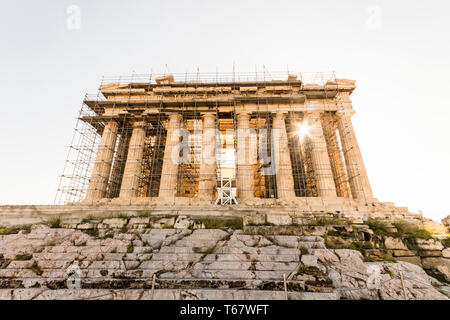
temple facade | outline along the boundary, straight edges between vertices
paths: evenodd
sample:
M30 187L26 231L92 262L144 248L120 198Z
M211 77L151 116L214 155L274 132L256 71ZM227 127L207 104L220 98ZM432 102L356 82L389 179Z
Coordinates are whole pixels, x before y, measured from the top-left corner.
M288 73L275 79L253 79L209 77L185 78L170 74L145 81L137 80L103 82L96 96L86 96L79 120L84 126L84 140L75 147L79 152L71 184L66 191L69 201L86 204L111 202L118 204L200 204L223 205L296 205L308 200L321 200L330 202L353 201L367 204L375 201L351 120L354 111L350 97L355 87L355 81L322 76L318 82L316 77ZM74 177L79 176L76 185Z

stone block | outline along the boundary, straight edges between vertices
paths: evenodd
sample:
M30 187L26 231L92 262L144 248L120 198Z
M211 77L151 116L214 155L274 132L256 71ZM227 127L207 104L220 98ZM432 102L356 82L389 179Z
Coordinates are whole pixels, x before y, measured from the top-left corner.
M163 218L158 220L150 222L151 229L152 228L159 229L167 227L173 227L175 222L175 218Z
M440 257L425 257L423 258L422 259L422 264L425 269L428 269L437 270L438 266L449 266L450 268L450 260Z
M192 227L194 222L190 217L186 216L178 216L176 220L175 219L174 228L177 229L188 229Z
M438 250L420 250L418 253L419 256L424 257L441 257L442 255L442 251Z
M244 226L251 225L262 225L266 223L266 215L264 214L253 214L255 215L250 215L244 216L243 221Z
M409 257L416 256L416 253L412 251L408 250L393 250L392 253L393 256L396 257Z
M102 222L102 223L107 225L111 228L121 228L127 224L127 219L123 218L112 218L108 219L104 219Z
M442 252L442 256L445 258L449 259L450 257L450 248L445 248Z
M439 240L433 239L420 239L416 238L415 240L415 244L416 242L418 248L422 250L441 250L444 248L442 244Z
M312 267L318 267L318 262L317 264L318 259L317 256L307 254L309 255L302 255L301 260L301 261L305 266Z
M96 228L94 227L96 226L92 223L82 223L77 225L77 229L82 230L88 230Z
M422 267L422 265L420 257L414 256L401 256L403 257L398 257L397 260L400 261L407 262L416 265L420 267Z
M405 245L401 239L390 237L386 237L384 240L384 242L386 249L393 250L408 250L407 246Z
M131 218L128 224L130 226L140 225L142 224L144 225L149 224L150 220L150 218L148 217L134 217L132 218Z
M267 222L276 225L291 225L292 223L292 218L288 215L276 215L268 214L267 217Z
M66 218L61 218L61 226L65 228L76 228L77 225L81 223L82 223L82 218L74 217L64 217Z
M48 225L44 224L35 224L31 226L31 230L46 230L51 228Z

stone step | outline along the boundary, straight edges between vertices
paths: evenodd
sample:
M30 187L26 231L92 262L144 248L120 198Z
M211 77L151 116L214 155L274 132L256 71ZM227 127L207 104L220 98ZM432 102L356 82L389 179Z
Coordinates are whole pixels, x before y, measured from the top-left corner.
M246 253L248 254L239 253L231 254L214 252L213 254L210 254L204 257L203 261L247 261L252 262L250 261L271 262L296 262L300 260L299 254L268 254Z
M151 261L164 261L168 262L177 261L197 261L204 255L201 253L154 253L152 257Z
M174 246L167 247L163 247L158 251L161 253L190 253L203 252L209 249L214 248L214 253L227 253L225 254L234 253L251 253L258 254L256 253L269 254L297 254L301 251L296 248L289 248L274 246L257 247L235 246L227 242L223 245L204 245L186 246L182 246L178 243Z
M262 247L234 247L226 245L222 247L216 247L214 253L219 254L232 254L236 253L247 254L245 253L254 254L264 254L285 255L299 255L301 250L294 248L287 248L274 246Z
M185 248L174 250L175 248L154 253L145 254L137 253L98 253L87 256L66 253L50 255L46 254L36 254L32 255L31 259L25 261L15 260L10 261L8 268L26 268L35 261L48 266L54 264L63 267L64 264L71 263L76 260L80 262L89 262L98 260L107 261L128 261L157 260L176 260L187 261L199 260L203 255L204 259L211 260L236 261L242 261L255 259L263 261L277 261L283 262L298 261L301 253L300 250L261 250L250 248L254 250L235 250L235 248L224 247L220 247L205 256L204 255L206 252L199 250L199 252ZM278 260L277 257L281 258Z
M173 244L178 247L212 247L216 245L218 241L213 239L214 240L208 240L190 239L184 238L182 239Z
M150 261L137 262L129 261L124 263L123 261L95 261L88 266L79 269L81 277L104 276L103 273L110 274L116 272L120 272L146 270L154 270L167 272L174 271L179 272L191 267L195 270L214 271L228 270L257 271L287 271L291 272L297 269L300 263L298 262L243 261L204 261L195 263L191 261L182 261L148 260ZM0 269L0 278L11 278L9 277L23 278L36 277L37 273L31 269L23 268L9 268L5 269ZM60 277L66 277L68 267L61 268L57 267L53 268L48 267L43 269L41 266L39 276L44 277Z
M81 283L85 286L90 286L98 288L107 285L112 288L119 288L117 287L129 288L131 283L137 284L140 283L144 284L151 282L154 274L157 274L158 282L176 281L189 282L189 287L196 287L192 282L208 283L212 281L238 282L243 281L246 283L244 287L259 285L261 281L278 282L283 284L283 275L289 276L291 272L295 271L295 266L290 270L257 270L253 271L245 270L216 270L194 269L189 273L185 271L167 271L161 274L161 269L128 270L81 270L80 275ZM0 279L0 284L2 288L17 288L18 286L31 287L49 287L54 288L58 282L60 287L66 287L68 276L64 271L53 270L55 271L45 271L40 277L32 272L27 274L21 273L16 274L14 278L4 279ZM287 283L293 283L298 287L299 283L303 285L302 290L305 290L304 281L291 281Z
M294 262L281 263L279 262L237 262L235 261L231 262L219 261L215 261L209 262L205 261L195 265L194 268L196 270L202 269L206 271L217 270L217 271L224 270L246 270L269 271L273 270L280 271L288 271L290 272L294 270L298 267L298 263Z
M154 290L153 297L151 288L147 290L141 289L118 290L100 289L65 289L51 290L39 288L31 289L0 289L0 299L3 300L90 300L159 300L257 300L285 300L285 293L281 291L246 290L230 289L160 289ZM338 300L339 296L337 292L328 293L306 292L288 292L288 300Z
M239 270L208 270L200 269L193 272L194 277L198 278L209 279L221 279L225 278L234 279L249 279L272 280L283 280L283 274L289 275L287 271L261 271Z

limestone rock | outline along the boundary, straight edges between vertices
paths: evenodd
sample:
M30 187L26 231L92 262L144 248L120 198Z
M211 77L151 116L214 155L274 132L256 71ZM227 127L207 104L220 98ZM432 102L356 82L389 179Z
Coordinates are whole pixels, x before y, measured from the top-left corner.
M442 252L439 250L422 250L418 252L418 255L421 257L440 257L442 256Z
M103 220L103 224L105 224L109 226L111 228L121 228L127 224L127 219L121 218L112 218L110 219L105 219Z
M425 269L428 269L437 270L439 266L449 266L450 268L450 260L448 259L443 258L439 257L425 257L423 258L422 259L422 263Z
M441 250L443 249L443 245L442 244L439 240L433 239L415 239L415 243L416 243L418 248L422 250Z
M160 229L166 227L173 227L175 222L175 218L161 218L163 219L158 219L160 220L150 222L150 226L153 228Z
M450 286L441 286L439 289L439 291L446 295L448 297L450 297Z
M409 257L416 256L417 254L416 252L409 250L393 250L392 253L393 256L396 257Z
M421 261L420 257L414 256L408 257L410 256L403 256L401 257L397 257L397 260L409 263L416 265L420 267L423 267Z
M288 225L292 224L292 217L291 217L288 215L284 215L268 214L267 217L267 222L276 225Z
M442 252L442 256L445 258L449 259L450 257L450 248L445 248Z
M188 229L192 227L194 223L194 221L190 218L186 216L178 216L174 224L174 228L179 229Z
M250 215L244 216L243 221L244 226L251 225L262 225L266 223L266 215L264 214L254 214Z
M137 229L101 229L98 234L74 229L37 229L29 233L0 235L0 274L1 282L0 299L88 299L104 294L103 299L144 299L150 297L147 288L155 273L159 282L154 297L176 299L238 299L284 299L283 275L287 275L289 299L404 299L400 274L403 273L408 299L447 299L444 293L446 289L440 282L428 276L421 267L405 262L365 262L360 251L347 249L325 249L323 237L300 234L294 235L280 235L280 229L292 234L293 228L303 231L299 226L258 226L265 231L260 234L247 234L241 230L195 229L194 219L184 216L177 220L177 227L189 227L189 229L160 227L176 223L174 218L159 219L153 228L148 228L147 218L129 221L145 227ZM438 277L449 277L450 259L442 257L422 257L428 272ZM74 266L77 260L83 287L79 290L68 290L66 284L68 274L67 269ZM372 249L377 251L404 254L415 253L408 250L390 250ZM416 256L398 258L420 265L420 258ZM127 288L116 291L126 281ZM374 237L382 246L384 240ZM15 259L19 254L28 256ZM93 222L89 227L96 227Z
M61 226L65 228L76 228L77 225L81 223L82 223L82 218L74 217L65 217L61 218Z
M314 255L302 255L301 260L301 261L305 266L310 267L318 267L317 260L319 259Z
M334 263L339 261L339 259L334 252L328 249L313 249L309 251L315 256L316 256L319 261L325 264Z
M326 239L327 246L332 247L348 247L352 244L353 240L354 239L347 239L337 236L328 236Z
M450 215L446 217L447 218L442 219L442 224L443 224L448 227L450 227Z
M94 227L96 226L92 223L82 223L77 225L77 229L84 230L88 230L96 228Z
M384 242L386 249L395 250L408 250L407 246L405 245L401 239L390 237L386 237L384 241Z
M144 225L145 225L149 224L150 220L150 218L146 217L132 217L128 223L129 226Z

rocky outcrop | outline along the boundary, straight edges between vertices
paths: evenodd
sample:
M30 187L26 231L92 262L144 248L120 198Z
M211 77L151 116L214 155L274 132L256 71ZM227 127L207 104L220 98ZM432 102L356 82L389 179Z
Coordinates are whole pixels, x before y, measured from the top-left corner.
M450 227L450 215L446 217L447 218L442 219L442 224L448 227Z
M449 288L444 279L438 280L426 273L423 268L408 262L384 261L387 254L391 257L402 252L425 251L428 255L419 258L424 267L441 275L446 261L447 251L433 239L425 239L410 243L394 236L379 237L368 225L319 223L323 225L286 225L287 219L278 219L282 226L276 226L266 220L243 230L237 221L196 220L186 217L161 217L155 220L145 217L121 218L84 221L59 221L52 224L53 228L43 225L3 232L0 238L0 299L286 299L374 299L448 299ZM352 239L346 242L352 249L331 247L326 243L330 232L334 237ZM369 258L377 249L380 257L379 262ZM429 253L438 251L442 254L438 257ZM295 227L298 234L289 234ZM283 291L285 278L287 291ZM217 227L205 229L213 225Z

